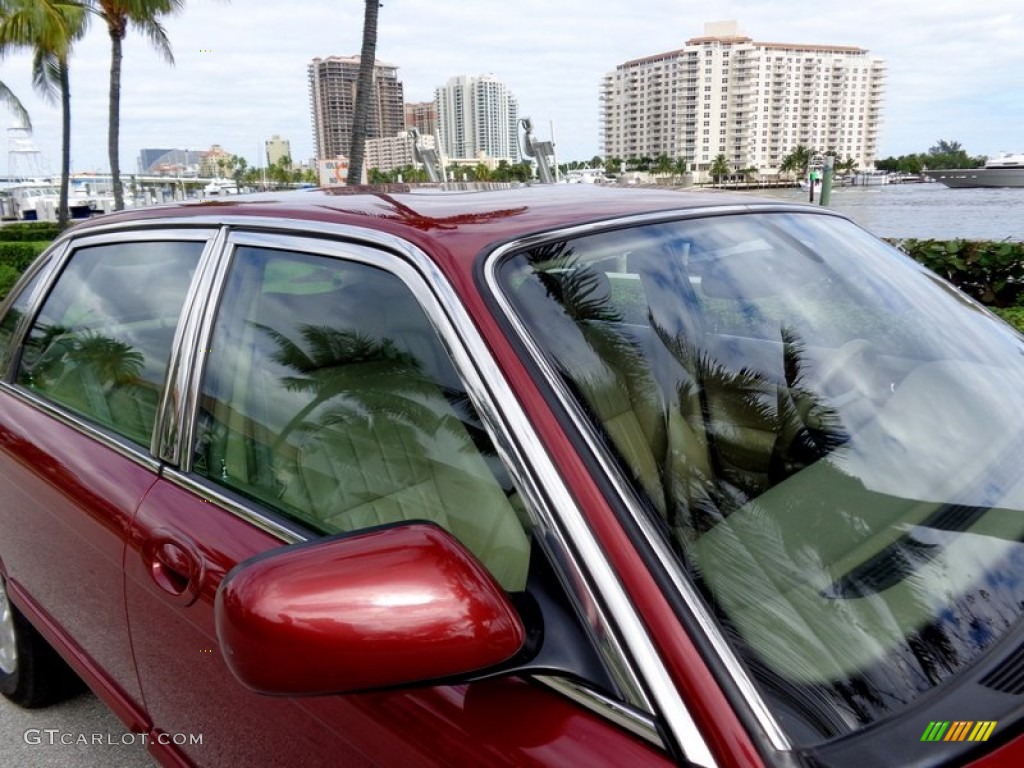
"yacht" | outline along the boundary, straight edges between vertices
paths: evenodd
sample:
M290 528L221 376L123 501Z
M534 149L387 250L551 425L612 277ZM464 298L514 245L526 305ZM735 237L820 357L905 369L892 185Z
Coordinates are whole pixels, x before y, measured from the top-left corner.
M944 169L923 171L927 177L952 188L990 187L1024 187L1024 153L1004 153L988 160L982 168L966 169Z

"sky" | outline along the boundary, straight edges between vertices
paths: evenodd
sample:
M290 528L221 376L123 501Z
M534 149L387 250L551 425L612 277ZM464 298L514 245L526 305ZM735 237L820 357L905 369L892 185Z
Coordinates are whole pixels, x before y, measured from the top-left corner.
M435 88L456 75L493 74L506 82L518 100L520 116L531 116L537 137L545 140L553 130L559 161L584 160L599 154L599 90L603 75L625 61L683 47L687 39L702 35L707 21L735 20L754 41L858 46L886 59L888 71L878 157L925 151L940 139L960 142L972 156L1024 151L1024 4L1019 0L859 0L842 4L823 0L704 0L700 3L677 0L384 0L380 13L377 59L398 66L407 102L432 100ZM263 164L263 142L275 133L291 141L292 157L299 161L314 155L306 67L314 57L359 54L364 3L360 0L187 0L183 13L164 20L177 63L170 67L139 32L130 32L124 48L121 112L121 169L135 173L141 147L205 149L216 143L256 165ZM72 171L107 171L107 122L110 42L103 23L95 19L71 57ZM30 54L13 52L0 60L0 79L23 100L33 120L34 140L50 172L60 171L60 113L31 90ZM5 128L14 124L14 117L0 105Z

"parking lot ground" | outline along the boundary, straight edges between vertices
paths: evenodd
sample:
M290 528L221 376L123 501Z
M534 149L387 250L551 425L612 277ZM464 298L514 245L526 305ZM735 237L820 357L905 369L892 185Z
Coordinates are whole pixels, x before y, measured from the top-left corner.
M22 768L152 768L158 763L149 755L141 736L127 731L113 713L92 693L83 693L61 704L44 709L24 710L0 696L0 765Z

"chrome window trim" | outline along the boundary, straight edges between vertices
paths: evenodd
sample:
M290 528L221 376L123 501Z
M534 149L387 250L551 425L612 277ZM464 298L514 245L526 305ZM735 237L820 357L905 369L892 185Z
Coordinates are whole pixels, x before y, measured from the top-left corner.
M164 466L161 477L178 487L215 504L236 517L277 538L286 545L308 541L311 537L302 532L297 525L293 527L282 523L267 514L262 514L259 510L258 502L248 501L240 502L225 493L224 489L195 475L187 475L173 468Z
M575 503L510 389L477 329L444 274L425 253L408 242L376 232L367 232L346 226L329 225L311 232L308 223L298 228L295 223L245 219L243 227L228 234L196 345L210 345L218 300L223 291L227 273L239 247L250 246L313 254L359 262L387 270L402 280L421 304L449 354L501 457L532 513L540 516L534 523L559 545L558 562L573 571L565 576L566 585L585 614L594 618L589 628L602 653L621 662L607 664L633 705L654 710L631 661L614 632L606 614L632 614L631 623L641 626L613 573L604 573L601 580L611 585L601 594L614 594L615 610L606 609L591 590L590 581L572 555L568 541L574 536L590 539L589 529L577 525L575 534L563 530L553 509L572 509L572 516L583 521ZM204 366L197 366L179 416L187 426L181 430L184 446L192 445L191 425L195 425ZM184 448L179 465L182 476L191 471L191 453ZM591 539L588 546L595 553L600 553L597 543ZM714 765L705 746L706 765ZM342 240L326 239L324 235L340 235Z
M155 480L160 468L160 463L149 454L146 446L130 442L127 438L116 436L88 420L65 409L63 405L46 399L22 387L4 382L0 382L0 391L4 391L12 397L45 413L57 421L82 433L134 463L151 470Z
M484 267L486 285L563 407L576 424L591 453L613 485L619 498L641 530L645 542L653 551L663 572L667 574L723 666L772 746L779 751L792 750L792 745L745 668L725 638L724 634L705 606L702 599L679 566L677 561L622 474L601 448L600 442L574 398L527 331L500 285L497 276L498 264L511 252L524 250L545 243L570 239L612 230L657 223L735 214L795 212L830 215L847 218L830 211L815 211L795 206L766 204L747 206L721 206L697 210L687 209L629 216L542 233L505 244L488 255ZM659 695L663 714L671 722L670 713ZM686 750L686 743L680 731L675 732ZM683 725L694 727L692 722Z
M178 417L179 406L190 391L190 382L196 367L195 362L201 348L196 339L207 315L207 306L213 296L217 296L215 279L211 287L211 275L217 274L228 231L222 227L208 240L198 263L195 275L185 298L172 345L167 376L158 411L151 447L153 455L173 465L178 465L181 459L184 439L192 434L191 421L182 422Z
M574 681L563 678L543 675L533 675L532 679L541 684L552 689L580 705L613 722L621 728L661 749L666 748L655 719L649 715L624 705L620 702L592 690Z

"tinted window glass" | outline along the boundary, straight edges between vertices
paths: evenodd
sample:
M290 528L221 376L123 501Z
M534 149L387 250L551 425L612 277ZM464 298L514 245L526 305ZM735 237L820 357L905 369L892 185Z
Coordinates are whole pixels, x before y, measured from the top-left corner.
M96 246L76 250L56 282L28 334L17 374L17 382L124 437L148 446L167 369L174 333L189 284L205 244L201 242L147 242Z
M452 532L488 567L503 586L515 590L524 587L529 549L513 488L430 321L412 293L396 276L374 267L317 256L241 247L232 265L207 358L193 471L327 534L414 519L432 520Z
M974 664L1024 616L1024 481L1018 468L1024 433L1024 346L1019 336L931 274L849 223L822 215L765 214L664 223L557 242L514 255L501 265L500 279L518 314L580 404L607 451L722 621L723 628L797 741L814 742L848 732L899 711Z

